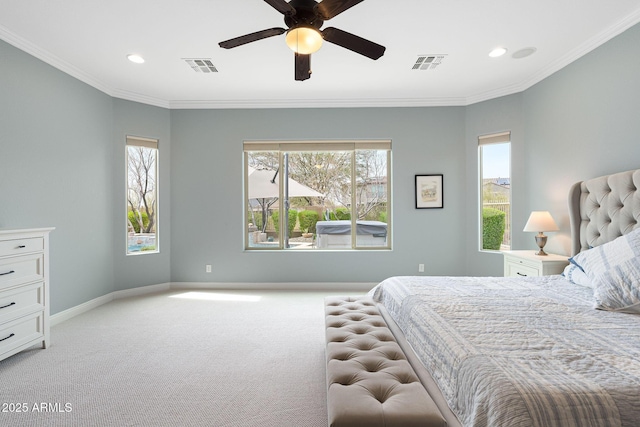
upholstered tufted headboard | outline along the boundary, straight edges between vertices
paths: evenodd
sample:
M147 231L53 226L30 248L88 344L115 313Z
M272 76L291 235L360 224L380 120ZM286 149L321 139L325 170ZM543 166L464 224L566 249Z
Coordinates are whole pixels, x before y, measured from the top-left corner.
M640 225L640 169L603 176L576 183L571 187L569 195L569 209L571 225L572 245L572 256L584 250L609 242L620 236L628 233Z

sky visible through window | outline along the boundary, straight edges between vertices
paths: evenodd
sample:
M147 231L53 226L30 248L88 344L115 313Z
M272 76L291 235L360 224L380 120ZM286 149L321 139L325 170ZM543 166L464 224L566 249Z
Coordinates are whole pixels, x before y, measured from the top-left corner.
M510 143L501 143L499 144L488 144L483 146L483 176L486 178L510 178L510 172L509 167L510 163L509 159L510 155Z

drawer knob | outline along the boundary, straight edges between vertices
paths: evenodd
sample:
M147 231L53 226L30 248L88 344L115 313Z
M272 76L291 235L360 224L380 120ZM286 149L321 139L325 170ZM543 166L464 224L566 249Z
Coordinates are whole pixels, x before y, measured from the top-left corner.
M8 339L16 335L13 333L10 334L10 335L2 339L0 339L0 342Z
M20 245L16 248L21 249L26 248L26 246L24 245Z
M516 273L520 276L522 276L526 277L528 275L524 274L523 274L519 272Z
M3 273L0 273L0 277L1 276L12 274L16 272L13 270Z
M0 307L0 309L2 309L12 306L16 304L15 302L11 302L10 304L6 305Z

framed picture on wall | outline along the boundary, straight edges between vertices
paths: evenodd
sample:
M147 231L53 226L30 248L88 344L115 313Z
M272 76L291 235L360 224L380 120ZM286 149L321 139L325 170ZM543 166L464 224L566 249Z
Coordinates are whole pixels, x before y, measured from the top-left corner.
M431 175L415 175L415 185L416 209L420 209L443 208L443 174L433 174Z

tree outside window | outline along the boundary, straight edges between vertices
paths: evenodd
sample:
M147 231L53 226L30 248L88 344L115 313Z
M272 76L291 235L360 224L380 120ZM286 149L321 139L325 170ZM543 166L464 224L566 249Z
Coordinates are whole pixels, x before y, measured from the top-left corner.
M158 251L157 231L157 159L158 155L157 140L151 140L139 138L127 137L127 254L150 253Z

